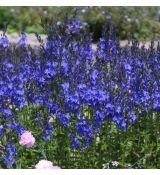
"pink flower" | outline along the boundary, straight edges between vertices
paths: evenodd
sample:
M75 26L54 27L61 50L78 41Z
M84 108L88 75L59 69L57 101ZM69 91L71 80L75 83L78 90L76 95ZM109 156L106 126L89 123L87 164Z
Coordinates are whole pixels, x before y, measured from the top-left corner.
M35 168L38 169L60 169L60 167L58 166L54 166L51 161L45 160L41 160L37 163L39 164L36 164Z
M35 138L33 136L31 132L27 131L26 131L21 135L20 139L19 144L27 147L28 148L32 147L33 146L35 142Z

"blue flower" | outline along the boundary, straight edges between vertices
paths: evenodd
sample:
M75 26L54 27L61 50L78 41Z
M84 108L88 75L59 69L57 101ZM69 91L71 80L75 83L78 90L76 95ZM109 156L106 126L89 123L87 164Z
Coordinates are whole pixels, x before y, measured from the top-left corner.
M6 164L8 166L12 166L15 162L15 160L13 156L11 155L2 155L2 159L5 165Z
M43 137L44 140L46 141L51 139L51 135L53 132L53 126L52 126L48 124L47 123L44 127L44 131L45 133Z
M8 36L2 36L4 37L0 38L0 50L3 50L9 47L9 41L7 37Z
M73 149L77 149L79 145L79 141L77 137L74 137L70 140L72 140L71 145L72 150Z
M71 117L69 113L63 114L62 112L58 112L57 117L61 124L63 124L65 126L69 127L71 125L69 119L70 121Z
M24 33L22 33L22 35L18 42L18 45L25 47L27 47L27 35Z

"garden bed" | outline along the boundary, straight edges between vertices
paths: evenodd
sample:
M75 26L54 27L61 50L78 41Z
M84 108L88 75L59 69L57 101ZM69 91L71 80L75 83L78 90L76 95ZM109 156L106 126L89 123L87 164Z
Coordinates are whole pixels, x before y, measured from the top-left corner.
M97 44L93 48L92 36L85 27L81 28L81 23L78 18L73 17L72 19L65 18L64 23L60 25L57 23L46 23L44 26L45 35L41 37L46 37L44 44L38 36L38 45L33 35L28 35L30 47L27 43L27 35L23 32L19 41L16 41L17 35L10 35L11 43L5 34L0 39L0 123L1 153L0 163L3 168L51 168L49 169L62 168L160 168L160 119L159 115L160 105L160 81L159 77L160 73L160 46L151 44L151 47L140 47L139 42L133 41L131 45L122 46L116 39L113 27L108 30L104 28L102 37Z

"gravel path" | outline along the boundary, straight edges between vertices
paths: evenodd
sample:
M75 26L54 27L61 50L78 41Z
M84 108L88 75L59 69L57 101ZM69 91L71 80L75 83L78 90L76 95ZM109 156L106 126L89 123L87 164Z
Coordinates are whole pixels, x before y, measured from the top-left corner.
M39 46L39 43L35 35L36 34L27 34L27 40L28 44L30 44L32 46ZM20 35L16 33L12 33L14 34L7 34L8 38L11 43L17 43L20 37ZM142 46L144 43L146 48L147 48L150 46L150 42L148 41L146 42L140 42L140 46ZM121 42L120 40L120 44L123 48L126 44L127 46L128 41L126 40L122 40ZM46 40L46 35L41 35L42 40L46 41L44 40ZM96 44L93 44L93 48L96 49ZM155 41L155 45L157 45L158 41ZM0 35L2 35L2 33L0 30Z
M39 43L35 35L36 34L27 34L27 43L31 45L32 46L39 46ZM12 33L14 34L6 34L10 42L15 44L16 43L17 43L20 37L20 35L16 33ZM45 35L41 35L42 40L44 40L45 42L46 36ZM1 37L2 33L0 30L0 35Z

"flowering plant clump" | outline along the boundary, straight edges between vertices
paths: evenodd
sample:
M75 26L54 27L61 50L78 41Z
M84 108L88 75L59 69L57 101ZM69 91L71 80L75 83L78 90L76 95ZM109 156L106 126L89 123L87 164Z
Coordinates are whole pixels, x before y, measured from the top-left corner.
M54 25L46 25L47 40L44 44L38 36L38 38L41 43L40 49L36 50L27 45L27 39L24 32L21 37L16 46L10 44L5 34L0 40L0 126L0 135L6 147L5 152L2 156L3 162L7 165L13 165L15 162L15 158L18 154L16 147L19 139L19 144L26 147L26 149L31 149L37 139L40 138L45 141L53 140L52 135L57 128L56 127L58 122L68 131L67 135L70 139L71 148L83 150L89 147L99 133L102 123L109 120L113 121L121 130L126 130L127 126L135 122L140 114L152 111L159 111L160 107L160 91L159 87L160 61L159 57L160 51L160 47L154 48L152 43L150 48L146 49L145 47L139 48L138 43L134 42L126 47L121 48L117 42L113 29L108 33L104 30L102 37L99 42L96 51L92 47L92 37L87 31L87 27L82 25L79 19L74 18L70 21L69 19L62 23L57 23ZM54 169L52 163L45 161L41 161L35 167L46 168L50 167ZM33 126L37 133L31 134L28 123Z

